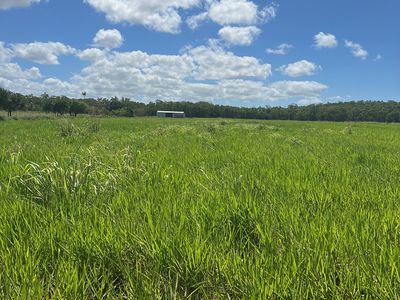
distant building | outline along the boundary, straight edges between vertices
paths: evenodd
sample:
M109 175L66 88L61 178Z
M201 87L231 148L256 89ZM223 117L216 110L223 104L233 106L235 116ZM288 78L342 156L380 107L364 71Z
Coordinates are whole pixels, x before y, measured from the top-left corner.
M158 117L171 118L185 118L185 113L182 111L157 111L157 115Z

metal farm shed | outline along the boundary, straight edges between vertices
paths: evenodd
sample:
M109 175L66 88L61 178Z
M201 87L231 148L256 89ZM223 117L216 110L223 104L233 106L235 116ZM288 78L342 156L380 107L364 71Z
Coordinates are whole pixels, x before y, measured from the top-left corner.
M185 118L185 113L182 111L157 111L157 115L158 117L171 118Z

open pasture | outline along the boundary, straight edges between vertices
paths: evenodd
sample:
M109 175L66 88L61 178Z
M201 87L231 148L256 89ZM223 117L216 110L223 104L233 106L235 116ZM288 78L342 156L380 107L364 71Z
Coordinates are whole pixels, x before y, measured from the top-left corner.
M399 297L400 283L400 142L398 125L369 123L333 123L207 119L107 118L80 118L76 119L0 121L0 298L5 299L319 299L394 299Z

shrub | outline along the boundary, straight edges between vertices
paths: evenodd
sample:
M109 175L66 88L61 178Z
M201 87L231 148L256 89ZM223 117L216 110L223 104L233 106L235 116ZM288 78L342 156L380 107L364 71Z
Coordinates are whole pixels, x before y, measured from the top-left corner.
M81 129L77 126L74 124L69 122L65 122L60 124L59 129L60 136L64 138L71 137L78 135L81 133Z

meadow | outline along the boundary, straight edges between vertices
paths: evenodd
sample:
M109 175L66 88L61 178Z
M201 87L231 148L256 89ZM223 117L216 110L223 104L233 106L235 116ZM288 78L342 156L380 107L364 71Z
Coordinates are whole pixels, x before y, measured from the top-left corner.
M399 125L371 123L344 123L207 119L108 118L81 118L0 121L0 299L389 299L399 298L400 289L400 152Z

